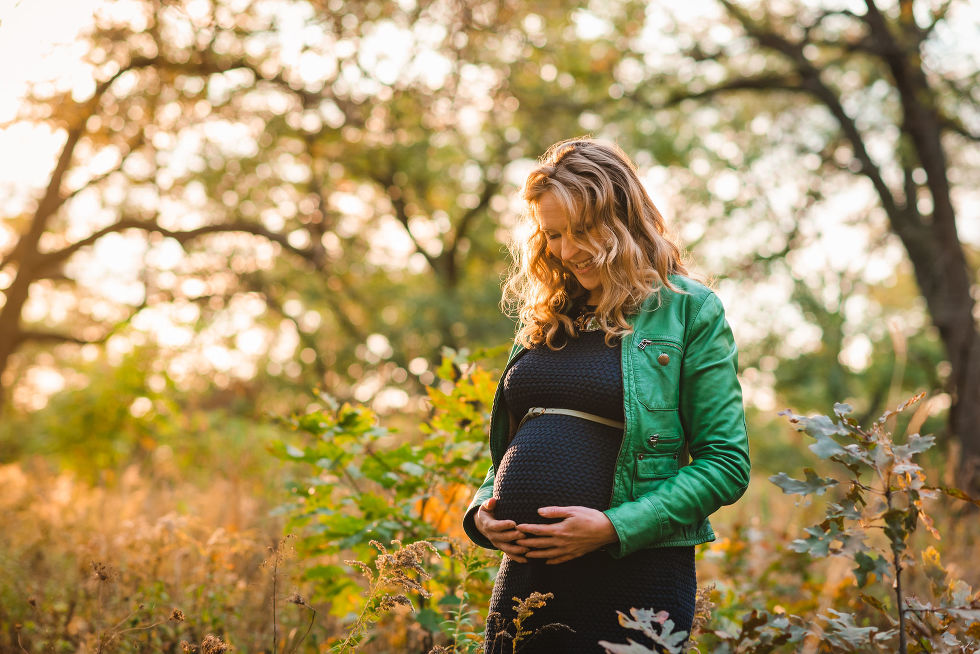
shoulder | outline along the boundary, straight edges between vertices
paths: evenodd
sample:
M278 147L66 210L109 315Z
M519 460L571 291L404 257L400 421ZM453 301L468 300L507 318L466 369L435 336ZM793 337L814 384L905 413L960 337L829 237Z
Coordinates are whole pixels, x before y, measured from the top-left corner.
M680 275L673 275L670 279L673 289L665 287L661 288L658 293L651 293L633 319L634 329L639 333L673 339L679 343L686 343L700 334L719 330L723 331L728 328L724 309L718 296L709 288L699 281Z
M650 294L643 303L640 310L640 314L655 312L661 312L677 314L684 317L684 322L692 321L706 304L711 305L716 305L720 308L721 304L714 292L702 283L689 277L681 275L671 275L669 279L674 289L663 286L657 291Z

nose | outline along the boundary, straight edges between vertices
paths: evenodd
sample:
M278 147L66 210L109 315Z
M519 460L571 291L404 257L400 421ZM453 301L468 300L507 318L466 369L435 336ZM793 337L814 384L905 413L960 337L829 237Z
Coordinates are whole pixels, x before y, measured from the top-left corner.
M569 261L579 253L580 249L569 235L565 235L561 240L561 252L560 254L563 261Z

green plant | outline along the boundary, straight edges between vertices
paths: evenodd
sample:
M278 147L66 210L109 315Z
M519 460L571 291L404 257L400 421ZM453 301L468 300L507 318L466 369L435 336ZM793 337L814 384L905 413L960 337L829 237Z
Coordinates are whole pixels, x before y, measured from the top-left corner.
M854 564L849 573L857 592L845 606L827 607L815 616L802 617L781 611L752 610L731 628L705 630L703 640L717 654L763 654L807 642L825 652L980 652L980 594L943 567L938 551L930 544L917 557L913 555L913 537L921 525L937 541L941 536L923 502L943 496L980 504L958 489L928 484L923 469L915 459L934 445L934 437L910 434L902 444L895 441L890 426L898 415L923 397L918 395L874 421L867 429L851 418L848 404L835 404L833 417L822 415L806 417L783 411L795 427L815 440L808 448L829 468L824 476L807 467L801 480L781 472L768 478L786 494L824 500L823 520L804 529L805 537L790 542L789 549L816 559L839 556ZM667 653L681 651L666 614L632 609L633 619L620 614L623 626L642 631ZM602 643L613 654L640 654L654 651L632 641L627 645ZM911 571L918 565L922 570L917 588L929 595L923 598L910 591Z
M961 583L952 584L959 590L951 593L948 584L937 583L947 577L936 556L927 572L933 576L932 597L925 602L908 594L907 572L918 564L911 551L911 538L920 525L937 540L941 537L923 502L944 495L978 504L958 489L929 485L923 469L914 459L934 445L934 437L910 434L903 444L896 443L888 426L894 417L924 397L920 394L881 416L866 429L850 416L851 406L836 403L833 418L826 416L803 417L784 411L793 425L816 440L808 448L821 459L834 464L830 477L820 477L813 469L804 469L804 480L792 479L783 472L769 479L786 493L815 498L829 493L823 521L805 529L807 537L795 540L790 547L815 557L838 556L848 558L856 565L851 572L858 588L865 589L877 581L879 591L887 580L895 600L888 603L868 592L859 593L864 603L880 620L863 620L849 612L830 609L822 618L821 639L842 651L909 651L909 636L916 640L921 651L933 651L938 644L965 648L957 651L977 651L980 647L974 623L980 622L980 596ZM939 623L925 616L943 616Z
M320 395L321 408L291 418L286 422L300 438L276 443L272 449L277 456L306 468L302 479L289 484L294 500L280 509L289 516L288 529L298 534L297 547L305 558L321 562L306 571L319 597L331 600L332 613L348 614L357 600L358 582L340 562L339 556L352 553L355 559L370 556L369 541L428 541L445 551L454 537L462 537L462 509L488 464L485 442L486 424L495 386L493 375L468 360L466 354L448 351L438 372L448 390L427 389L433 412L416 433L404 435L380 423L379 416L366 407L338 403L328 396ZM490 572L498 562L490 555L467 544L472 550L463 566L459 557L447 557L433 568L435 604L452 611L462 585L469 584L467 593L482 601L489 595ZM434 615L426 601L419 613L421 623L433 634L442 631L442 617ZM465 621L458 613L453 622L462 628Z

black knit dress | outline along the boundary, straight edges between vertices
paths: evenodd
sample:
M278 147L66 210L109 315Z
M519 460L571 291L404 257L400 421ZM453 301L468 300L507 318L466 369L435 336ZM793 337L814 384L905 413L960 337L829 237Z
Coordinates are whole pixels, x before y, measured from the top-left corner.
M617 560L604 551L597 551L561 564L547 565L539 559L520 564L504 556L491 597L485 652L510 654L513 650L514 597L525 599L532 591L555 594L545 607L537 610L521 628L533 631L558 622L570 629L549 627L517 643L518 654L603 653L599 640L625 644L628 637L642 643L646 640L640 632L625 629L618 624L617 610L629 614L630 607L668 611L678 630L689 630L693 619L696 585L693 546L645 549ZM526 420L512 439L495 474L495 519L529 523L549 522L536 513L542 506L584 506L602 510L609 508L613 476L623 434L622 430L573 416L546 414ZM606 346L602 331L590 331L569 339L563 350L555 351L543 346L529 350L513 363L502 381L506 406L519 421L530 407L565 408L588 412L620 422L624 421L620 345Z

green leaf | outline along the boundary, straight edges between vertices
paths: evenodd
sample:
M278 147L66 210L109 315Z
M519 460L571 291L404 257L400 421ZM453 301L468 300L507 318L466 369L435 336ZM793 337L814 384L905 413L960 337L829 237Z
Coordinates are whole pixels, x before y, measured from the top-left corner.
M415 613L415 619L419 625L431 633L439 633L441 624L443 620L441 614L433 609L428 607L420 610Z
M854 559L858 566L852 571L857 581L859 589L866 586L868 582L868 576L873 573L879 582L883 580L890 570L887 560L879 554L872 556L864 552L858 552L854 555Z
M843 435L847 433L847 430L836 423L827 416L821 415L817 415L812 417L803 417L799 418L799 424L804 431L815 438L822 436Z
M853 412L853 408L849 404L845 403L834 403L834 413L839 416L842 417L849 414Z
M854 520L859 520L862 516L856 505L855 501L850 498L846 498L840 503L828 503L827 508L827 518L842 518Z
M861 627L855 624L853 614L827 609L829 616L822 616L828 623L824 631L824 637L830 644L842 649L855 649L859 651L878 651L877 641L884 641L890 638L895 634L895 630L882 631L876 626Z
M898 445L893 448L897 458L902 459L907 459L914 455L925 451L931 448L935 443L935 437L931 435L921 436L918 434L913 434L909 436L906 444L902 445Z
M822 459L828 459L836 455L846 455L847 451L829 435L822 433L815 434L816 442L809 445L809 449Z
M807 553L811 556L820 558L828 556L831 543L835 536L834 533L825 531L817 527L808 527L804 531L811 535L805 539L796 539L790 543L790 549L800 553Z
M423 477L426 471L424 467L416 463L408 461L399 464L399 469L408 474L417 477Z
M785 494L798 494L805 495L809 494L822 495L829 488L839 483L836 479L830 478L822 478L816 475L812 469L806 468L804 472L806 476L806 480L798 480L790 477L783 472L769 477L769 481L780 487Z
M901 552L907 549L907 540L914 529L915 525L916 514L914 510L909 511L897 509L891 509L882 516L886 524L884 531L889 540L894 551Z

